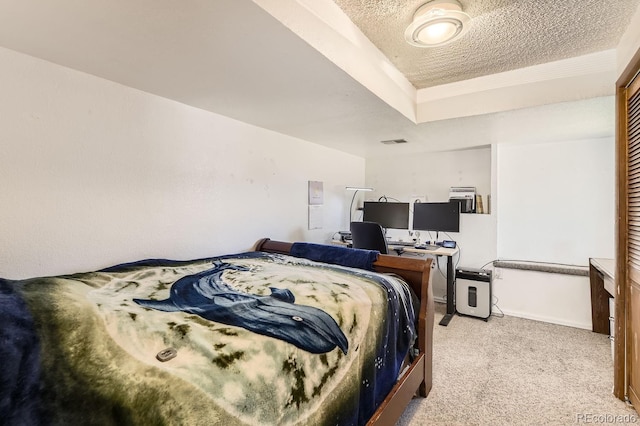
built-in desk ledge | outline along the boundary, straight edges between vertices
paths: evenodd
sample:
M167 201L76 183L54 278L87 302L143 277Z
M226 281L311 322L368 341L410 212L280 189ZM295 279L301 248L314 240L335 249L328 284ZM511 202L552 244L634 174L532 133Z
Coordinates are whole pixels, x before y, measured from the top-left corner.
M493 262L493 266L497 268L514 269L526 270L551 273L584 276L589 276L589 266L577 266L559 264L516 261L507 261L497 260Z

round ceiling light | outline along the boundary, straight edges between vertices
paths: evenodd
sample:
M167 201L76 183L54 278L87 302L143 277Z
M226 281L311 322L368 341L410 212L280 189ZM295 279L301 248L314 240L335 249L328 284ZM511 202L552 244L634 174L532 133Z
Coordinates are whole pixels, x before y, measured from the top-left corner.
M461 4L456 0L435 0L425 4L418 8L414 15L413 21L407 28L405 32L405 38L408 43L414 46L421 47L434 47L446 44L458 38L464 34L468 28L470 19L469 15L463 12Z

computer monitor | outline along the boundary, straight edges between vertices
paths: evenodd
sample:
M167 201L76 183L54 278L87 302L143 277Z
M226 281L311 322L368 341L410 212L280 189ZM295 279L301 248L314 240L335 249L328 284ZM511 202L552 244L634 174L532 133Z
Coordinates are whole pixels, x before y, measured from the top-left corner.
M368 202L364 201L364 208L363 221L378 222L383 228L402 229L408 229L409 225L409 203L399 202Z
M460 204L457 200L452 202L438 202L416 203L413 206L413 229L418 230L450 232L459 232L460 222Z

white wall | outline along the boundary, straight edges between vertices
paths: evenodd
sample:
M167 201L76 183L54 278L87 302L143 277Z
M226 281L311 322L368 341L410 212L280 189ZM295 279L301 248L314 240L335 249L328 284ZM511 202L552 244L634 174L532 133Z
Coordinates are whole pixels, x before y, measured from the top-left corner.
M473 149L441 152L426 152L419 154L402 155L384 158L367 158L365 177L367 186L374 187L374 191L366 194L366 200L376 200L383 195L403 202L411 201L414 196L422 197L427 201L436 202L448 200L450 186L475 186L477 193L483 196L485 206L492 188L492 150L490 146ZM455 258L457 266L479 268L496 257L495 216L491 214L461 214L460 233L449 233L439 236L439 240L450 239L457 241L460 249L460 256ZM433 289L436 300L443 301L446 294L446 259L439 259L439 270L434 271ZM407 231L389 230L388 234L394 238L410 239ZM436 235L423 231L421 235L421 240L435 239Z
M493 288L494 302L504 314L519 317L579 328L591 329L591 320L590 289L589 278L584 276L568 275L514 269L496 268L493 272L499 276L493 280ZM495 307L492 313L499 313Z
M10 278L76 272L149 257L192 258L246 250L258 239L265 236L286 240L328 241L337 230L347 229L349 192L344 191L344 185L372 185L376 192L360 194L374 200L383 195L403 201L422 195L430 202L447 199L449 186L476 186L481 195L491 194L493 207L490 215L462 215L461 232L450 236L461 244L460 266L478 267L498 257L499 249L508 247L518 235L498 233L497 222L501 208L506 211L522 202L509 190L498 191L499 174L519 171L504 162L504 153L529 165L531 144L509 145L518 141L499 124L508 122L511 129L525 129L532 125L545 126L535 116L519 111L495 115L495 129L477 142L487 148L367 159L355 157L177 103L17 53L0 48L0 188L0 276ZM578 301L580 308L571 308L576 301L556 297L560 307L544 313L545 302L537 302L541 289L534 272L510 279L506 271L494 290L505 313L570 324L581 323L587 300ZM613 240L613 224L608 222L611 183L598 179L596 191L588 196L604 221L596 239L590 234L588 255L610 257L608 248ZM609 143L599 135L571 142L550 131L546 141L583 145L592 167L581 172L588 179L610 173L601 161ZM324 181L324 229L315 231L307 230L307 180ZM561 183L565 157L560 148L550 155ZM435 295L444 296L444 281L436 273ZM562 105L567 114L579 109L579 103ZM548 188L557 197L564 187L556 184ZM572 221L584 213L571 211L564 219ZM554 315L557 310L566 314L564 319ZM585 242L580 236L574 243L578 246Z
M491 150L488 146L478 148L454 151L428 152L367 158L366 167L366 179L367 185L374 188L373 192L367 194L367 198L376 199L383 195L405 201L414 195L426 197L426 201L447 201L449 197L449 188L455 186L471 186L476 187L477 192L485 197L491 190Z
M0 220L0 277L15 278L76 272L149 257L186 259L247 250L260 238L326 242L335 231L347 227L344 185L363 185L364 163L363 159L256 127L0 48ZM307 180L324 181L323 230L307 231Z
M451 236L460 243L461 253L457 266L479 268L496 259L520 260L587 265L589 257L612 257L614 237L614 142L613 98L594 103L593 107L602 109L601 115L611 121L609 136L596 133L590 138L568 139L562 126L552 126L545 108L509 112L487 116L495 124L479 143L492 144L489 148L433 153L427 152L389 158L367 158L366 184L375 188L372 198L385 195L405 201L413 195L426 195L429 201L441 201L447 198L449 186L476 186L481 195L491 194L491 215L461 215L461 232ZM589 281L587 277L544 273L499 268L495 270L493 293L498 306L505 314L584 328L591 328ZM434 276L434 296L442 301L446 293L445 277L446 263L442 258ZM555 122L580 111L584 103L576 102L551 107L555 112L551 120ZM542 143L533 142L525 130L533 126L546 130ZM457 120L450 125L463 126L465 121ZM514 131L505 131L504 122Z
M590 257L614 258L615 196L615 150L613 137L534 144L501 144L497 146L497 252L500 259L588 266ZM588 277L496 268L494 275L494 293L498 298L498 304L506 314L583 328L591 329L590 286Z
M587 266L589 257L612 257L614 252L615 186L615 149L613 137L595 139L536 144L498 144L498 201L497 206L498 222L498 256L502 259L515 259L533 261L574 264Z

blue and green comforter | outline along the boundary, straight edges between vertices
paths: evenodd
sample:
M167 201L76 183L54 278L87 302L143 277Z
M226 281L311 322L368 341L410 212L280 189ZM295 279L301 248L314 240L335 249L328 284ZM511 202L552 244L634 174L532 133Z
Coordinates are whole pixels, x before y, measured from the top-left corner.
M129 424L322 425L353 425L365 423L390 390L415 339L415 315L408 286L396 277L284 255L252 252L193 261L148 260L115 266L101 271L16 281L0 279L0 416L6 424ZM175 349L177 356L163 363L155 356L169 347Z

